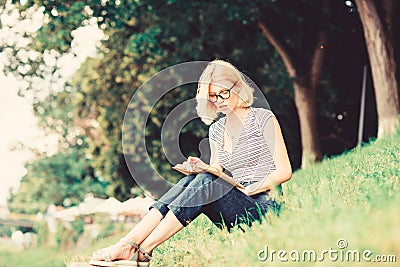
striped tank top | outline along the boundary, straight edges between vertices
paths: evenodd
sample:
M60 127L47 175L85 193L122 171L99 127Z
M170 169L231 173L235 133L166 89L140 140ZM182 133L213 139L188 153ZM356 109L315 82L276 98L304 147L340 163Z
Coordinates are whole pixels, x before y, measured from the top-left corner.
M231 152L223 150L223 140L226 117L224 116L212 124L209 128L209 138L217 143L217 151L219 160L222 167L230 172L235 180L241 182L257 182L262 180L270 173L276 169L276 168L271 151L268 147L263 134L265 125L268 119L274 115L270 110L259 108L255 108L251 107L246 117L238 140Z

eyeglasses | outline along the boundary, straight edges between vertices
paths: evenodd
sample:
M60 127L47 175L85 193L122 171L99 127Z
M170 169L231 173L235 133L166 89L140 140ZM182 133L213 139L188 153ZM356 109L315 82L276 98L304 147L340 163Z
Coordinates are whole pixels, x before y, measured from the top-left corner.
M208 100L209 102L214 103L218 101L218 97L220 97L222 100L227 99L230 97L230 91L235 87L238 82L237 80L229 89L222 90L219 94L209 94Z

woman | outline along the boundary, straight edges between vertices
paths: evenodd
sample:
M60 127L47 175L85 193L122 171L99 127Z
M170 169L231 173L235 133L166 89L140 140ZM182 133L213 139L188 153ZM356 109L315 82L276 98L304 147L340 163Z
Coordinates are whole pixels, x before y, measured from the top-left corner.
M264 109L251 107L253 100L253 90L248 84L241 73L229 63L221 60L214 60L207 65L200 78L196 97L197 103L197 112L203 122L209 125L217 118L218 112L225 115L210 126L209 135L211 154L210 165L221 170L226 169L230 171L234 179L244 185L244 189L231 186L210 173L191 174L183 178L157 201L151 206L147 215L120 241L114 245L95 252L90 263L94 265L105 266L121 266L125 263L148 267L152 250L186 226L200 214L204 213L220 228L225 226L228 230L242 222L250 223L255 220L261 220L262 215L271 209L279 209L279 204L269 196L270 189L290 179L292 174L291 167L282 135L278 122L271 111ZM197 157L189 157L186 163L195 168L202 169L207 165Z

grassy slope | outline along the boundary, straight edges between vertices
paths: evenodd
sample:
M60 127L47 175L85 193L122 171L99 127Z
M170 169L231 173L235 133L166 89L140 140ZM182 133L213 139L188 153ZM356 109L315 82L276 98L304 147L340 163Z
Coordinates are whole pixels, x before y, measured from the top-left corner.
M265 248L277 250L283 249L289 252L295 248L301 251L313 249L318 253L325 249L338 249L336 242L343 237L349 244L344 251L369 249L373 251L372 259L377 254L397 255L397 265L400 261L400 211L399 207L400 195L399 191L400 171L400 133L396 136L382 140L331 159L327 159L311 168L295 172L291 180L284 185L285 195L285 208L279 218L270 215L262 225L257 225L247 230L245 234L238 231L232 234L221 232L212 227L206 219L202 218L179 233L170 241L160 246L153 260L163 266L175 266L174 262L180 262L182 266L268 266L289 266L293 265L300 266L369 266L365 263L332 262L328 258L323 262L294 262L282 263L275 259L272 264L268 258L265 262L258 261L257 252ZM395 266L395 262L386 265ZM206 225L201 228L196 225Z
M399 207L400 195L399 191L400 171L400 133L395 136L375 142L332 159L327 159L311 168L295 172L291 180L284 185L284 208L279 218L270 213L262 225L255 225L244 233L237 231L229 234L216 228L203 216L156 249L151 266L321 266L377 266L373 263L335 262L330 261L327 254L324 262L292 262L287 254L288 263L282 263L274 256L273 264L268 258L265 262L258 261L257 252L268 246L269 251L282 249L288 252L295 249L301 251L314 249L318 254L325 249L337 249L337 239L344 238L348 243L346 250L357 250L362 251L366 249L373 251L372 259L376 254L388 254L397 256L397 265L400 261L400 218ZM44 249L38 249L15 253L0 251L0 267L10 266L62 266L63 258L76 259L78 254L87 256L96 248L111 244L119 238L113 237L99 242L96 246L85 251L60 253ZM381 263L382 266L396 266L396 263ZM39 259L46 261L39 264L26 264L30 262L35 263ZM51 255L56 259L51 259L46 255Z

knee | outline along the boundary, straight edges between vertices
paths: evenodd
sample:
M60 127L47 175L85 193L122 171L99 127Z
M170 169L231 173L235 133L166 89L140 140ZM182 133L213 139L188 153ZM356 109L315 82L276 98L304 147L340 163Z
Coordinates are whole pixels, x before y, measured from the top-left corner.
M215 178L216 177L212 174L207 172L203 173L200 173L196 175L195 180L198 183L204 184L212 182Z
M193 181L196 177L196 175L195 174L191 174L189 175L188 175L179 180L177 184L175 185L182 186L186 186Z

